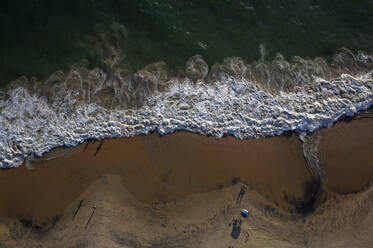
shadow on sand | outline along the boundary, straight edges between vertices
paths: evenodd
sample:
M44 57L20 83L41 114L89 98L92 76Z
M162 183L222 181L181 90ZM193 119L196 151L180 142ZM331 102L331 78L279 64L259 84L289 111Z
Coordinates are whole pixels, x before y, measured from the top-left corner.
M242 220L238 221L239 220L234 220L232 224L232 229L231 234L230 234L233 239L238 239L239 236L241 231L241 226Z

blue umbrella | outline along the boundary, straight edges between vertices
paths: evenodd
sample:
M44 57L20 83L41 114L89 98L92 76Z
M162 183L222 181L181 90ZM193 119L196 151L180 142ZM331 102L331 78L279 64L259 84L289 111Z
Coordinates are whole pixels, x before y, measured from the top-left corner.
M248 210L246 209L242 209L241 211L241 215L245 218L247 218L250 214Z

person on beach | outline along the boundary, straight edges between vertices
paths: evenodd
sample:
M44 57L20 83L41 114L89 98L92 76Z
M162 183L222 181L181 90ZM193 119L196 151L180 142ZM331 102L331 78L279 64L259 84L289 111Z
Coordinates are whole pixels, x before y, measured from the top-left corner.
M245 193L248 188L249 187L245 184L241 184L241 188L237 198L236 200L236 204L240 204Z

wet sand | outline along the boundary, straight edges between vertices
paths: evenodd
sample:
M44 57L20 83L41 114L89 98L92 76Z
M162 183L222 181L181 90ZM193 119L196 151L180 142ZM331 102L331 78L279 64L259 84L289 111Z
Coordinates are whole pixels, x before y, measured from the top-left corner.
M321 153L322 151L321 161L327 175L328 187L331 190L340 193L358 192L364 189L373 179L373 118L365 118L363 119L359 119L348 122L340 122L330 128L322 130L322 136Z

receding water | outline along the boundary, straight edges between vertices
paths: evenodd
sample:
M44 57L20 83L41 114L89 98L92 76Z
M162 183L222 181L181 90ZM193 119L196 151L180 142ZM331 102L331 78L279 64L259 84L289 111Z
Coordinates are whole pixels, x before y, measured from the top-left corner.
M271 58L277 53L282 53L287 57L295 55L312 57L319 56L327 57L338 48L344 46L350 49L372 51L373 44L373 0L291 0L249 0L245 1L233 0L206 0L202 1L166 0L161 1L145 0L108 0L104 1L90 0L62 1L29 0L0 1L0 25L1 29L0 50L0 81L1 85L21 75L44 77L58 69L67 69L69 65L83 58L89 59L92 65L111 54L113 48L122 50L126 55L126 61L131 69L137 69L147 64L163 60L173 69L182 68L187 58L200 53L210 64L231 56L239 56L249 61L262 59L267 60Z

